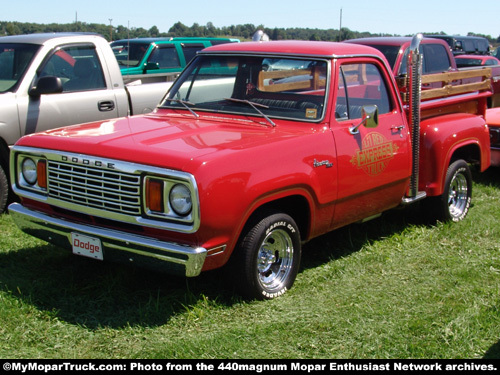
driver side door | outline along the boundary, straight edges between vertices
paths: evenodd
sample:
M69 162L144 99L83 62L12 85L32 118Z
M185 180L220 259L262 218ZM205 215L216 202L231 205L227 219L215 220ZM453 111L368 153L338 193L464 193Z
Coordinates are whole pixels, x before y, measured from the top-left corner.
M375 215L385 210L399 205L408 185L411 168L411 156L409 140L409 132L400 103L396 99L397 95L385 68L378 60L356 59L347 60L336 66L337 82L335 96L335 117L332 121L332 128L337 150L338 176L338 199L335 211L333 226L344 225ZM378 124L374 129L363 126L356 127L361 123L363 107L377 105Z

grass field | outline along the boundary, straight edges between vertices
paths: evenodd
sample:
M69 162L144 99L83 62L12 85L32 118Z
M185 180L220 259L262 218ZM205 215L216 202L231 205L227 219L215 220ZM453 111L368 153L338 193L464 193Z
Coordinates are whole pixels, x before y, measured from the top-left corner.
M500 358L500 169L491 169L482 175L475 175L473 206L466 220L458 224L426 223L416 208L393 211L374 221L344 228L305 244L302 267L294 287L282 297L272 301L244 301L235 294L220 272L211 272L192 279L179 278L115 264L103 263L72 255L20 232L7 214L0 216L0 335L0 358L191 358L202 359L277 358L281 359L326 358Z

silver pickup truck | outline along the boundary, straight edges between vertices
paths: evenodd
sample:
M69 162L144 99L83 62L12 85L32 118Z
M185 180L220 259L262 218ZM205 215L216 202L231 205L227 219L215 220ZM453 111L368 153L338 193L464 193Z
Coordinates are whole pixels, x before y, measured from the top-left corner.
M151 112L160 101L170 86L172 82L151 83L143 84L139 81L125 85L116 59L108 42L99 35L76 33L51 33L0 37L0 213L5 210L9 192L8 174L9 158L9 149L21 136L63 126Z

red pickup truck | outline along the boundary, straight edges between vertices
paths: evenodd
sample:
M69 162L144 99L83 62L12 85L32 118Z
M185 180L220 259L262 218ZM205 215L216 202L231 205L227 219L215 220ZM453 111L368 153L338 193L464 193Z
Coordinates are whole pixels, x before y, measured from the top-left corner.
M422 39L420 48L423 55L422 68L423 77L426 77L438 74L452 72L462 72L458 75L452 75L453 79L449 81L423 82L422 90L439 87L444 88L453 86L459 84L464 84L477 82L478 78L469 76L470 74L475 75L478 69L482 69L490 80L491 84L492 95L488 100L488 107L500 107L500 67L490 66L480 66L480 63L475 66L465 66L459 67L455 58L448 44L443 40L429 37ZM344 42L366 45L373 47L379 50L384 54L393 70L394 75L397 76L406 74L406 62L411 41L411 37L373 37L348 40ZM476 60L485 58L475 54Z
M342 43L291 41L228 44L206 48L188 65L154 113L57 129L21 138L11 151L11 184L22 200L9 206L11 217L23 231L82 255L97 259L129 262L191 276L227 265L233 272L233 284L249 298L271 299L280 296L292 286L299 269L302 243L341 226L377 217L384 211L426 198L433 200L434 214L444 220L462 221L470 208L472 182L469 164L475 163L483 172L490 164L489 133L483 117L490 92L478 86L469 93L452 94L440 99L425 99L421 109L419 36L413 40L409 76L399 88L383 54L371 47Z

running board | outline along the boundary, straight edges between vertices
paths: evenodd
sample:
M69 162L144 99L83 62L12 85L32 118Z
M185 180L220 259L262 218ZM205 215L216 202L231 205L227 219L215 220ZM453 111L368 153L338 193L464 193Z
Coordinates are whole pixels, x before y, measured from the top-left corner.
M356 222L357 224L361 224L375 219L380 217L382 214L383 213L380 213L373 215L363 219Z
M426 198L426 192L420 191L422 192L417 192L417 194L413 197L403 197L402 200L402 205L408 205Z

